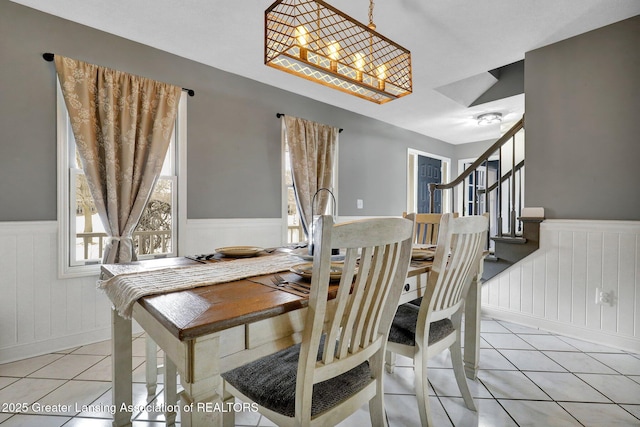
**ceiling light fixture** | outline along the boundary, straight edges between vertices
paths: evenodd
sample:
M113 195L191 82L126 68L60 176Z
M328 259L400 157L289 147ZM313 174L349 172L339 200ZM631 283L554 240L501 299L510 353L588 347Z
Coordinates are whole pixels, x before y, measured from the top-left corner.
M487 113L477 116L478 125L483 126L502 122L502 114L498 112L490 112L492 113Z
M409 51L375 31L376 26L373 22L373 0L370 0L368 27L321 0L276 0L265 12L265 64L269 66L379 104L399 98L412 92L411 56Z

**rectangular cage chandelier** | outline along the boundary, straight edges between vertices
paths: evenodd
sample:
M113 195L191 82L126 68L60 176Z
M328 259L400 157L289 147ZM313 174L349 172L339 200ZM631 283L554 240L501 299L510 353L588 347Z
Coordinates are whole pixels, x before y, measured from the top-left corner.
M272 67L376 103L382 104L412 93L411 55L409 51L375 31L375 26L372 21L373 1L370 7L370 25L364 25L321 0L276 0L265 12L265 64Z

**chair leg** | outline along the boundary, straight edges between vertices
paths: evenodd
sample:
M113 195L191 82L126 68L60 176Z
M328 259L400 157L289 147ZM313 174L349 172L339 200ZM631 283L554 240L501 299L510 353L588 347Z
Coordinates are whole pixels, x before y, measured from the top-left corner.
M383 367L384 361L382 352L379 352L370 359L370 367L376 378L376 394L369 402L369 409L372 426L388 427L386 415L384 408L384 396L383 381L384 377L383 372Z
M396 362L396 353L390 351L386 351L385 364L385 368L388 373L391 374L395 371L394 370Z
M414 357L415 379L415 389L421 423L422 427L434 427L430 412L428 380L427 373L427 363L428 361L426 349L423 351L418 351Z
M455 342L449 347L455 377L466 406L471 410L476 411L476 408L468 386L464 368L461 347L461 336L459 328L456 332L457 338Z

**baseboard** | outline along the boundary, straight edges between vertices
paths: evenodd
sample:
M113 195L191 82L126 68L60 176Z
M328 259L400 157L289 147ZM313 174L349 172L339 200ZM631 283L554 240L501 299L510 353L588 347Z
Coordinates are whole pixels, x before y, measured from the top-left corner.
M564 323L527 315L522 313L498 309L491 307L482 307L482 316L514 323L532 328L538 329L589 342L639 354L640 352L640 339L632 337L627 337L603 331L593 330Z
M0 364L2 364L46 354L86 345L97 342L106 340L111 338L111 326L86 332L52 338L46 340L17 345L3 348L0 352Z

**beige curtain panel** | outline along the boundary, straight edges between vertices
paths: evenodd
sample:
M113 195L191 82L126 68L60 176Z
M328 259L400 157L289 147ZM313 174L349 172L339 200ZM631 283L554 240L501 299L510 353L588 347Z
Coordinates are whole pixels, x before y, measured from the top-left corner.
M287 143L289 147L294 188L298 205L301 211L301 218L305 234L308 236L312 213L312 200L315 193L322 188L327 188L333 190L333 171L337 141L339 129L326 125L291 116L284 116ZM316 205L313 209L316 214L325 214L330 196L329 192L323 191L316 196Z
M175 123L181 88L141 77L56 55L55 62L57 71L85 175L99 215L106 231L110 238L104 252L103 263L115 263L128 262L137 259L132 240L132 234L148 201L163 164Z

